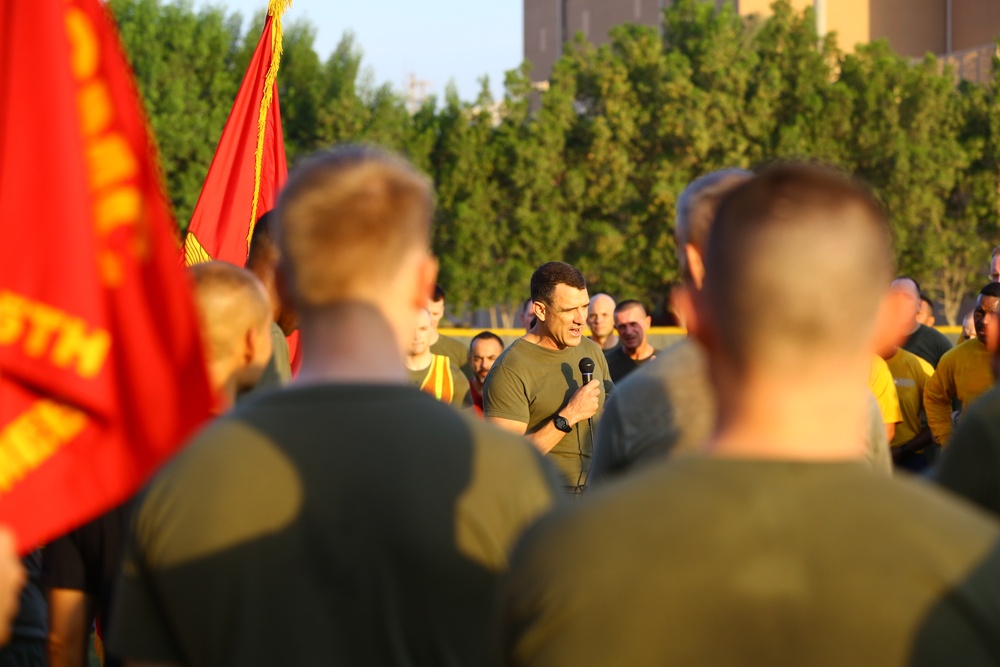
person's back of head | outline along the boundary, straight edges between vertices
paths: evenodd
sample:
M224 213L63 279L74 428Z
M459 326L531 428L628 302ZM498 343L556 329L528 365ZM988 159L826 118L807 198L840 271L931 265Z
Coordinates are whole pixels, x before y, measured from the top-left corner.
M685 281L696 288L700 288L704 273L703 258L710 230L720 203L730 192L753 177L752 172L742 169L730 168L709 173L694 180L681 192L676 205L675 236L675 245L682 276Z
M417 310L425 308L438 270L429 248L433 202L430 181L401 158L368 146L346 145L312 155L292 172L276 208L283 287L299 313L305 329L306 321L347 303L374 306L393 327L401 350L408 344Z
M765 368L778 372L798 372L831 358L858 356L867 360L877 312L890 283L892 267L890 234L881 207L867 188L846 175L829 167L793 162L774 165L730 194L721 205L709 237L705 261L704 309L713 322L713 331L720 350L738 369Z
M195 302L199 313L210 378L214 391L225 393L229 398L230 390L251 388L259 379L272 352L272 340L270 335L271 307L263 286L251 271L220 261L213 261L192 266L189 270L193 282Z
M266 291L271 305L273 319L287 336L299 326L294 309L281 296L276 286L275 274L281 253L274 237L274 211L272 210L260 217L255 224L251 237L245 268L250 271L260 280Z

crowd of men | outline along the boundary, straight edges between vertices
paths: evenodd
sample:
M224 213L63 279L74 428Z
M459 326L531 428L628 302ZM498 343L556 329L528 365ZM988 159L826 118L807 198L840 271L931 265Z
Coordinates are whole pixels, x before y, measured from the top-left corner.
M430 182L402 159L369 147L345 146L312 156L293 171L276 207L257 224L246 268L213 261L190 269L212 385L219 399L217 416L131 501L17 562L0 531L0 615L11 620L22 597L0 665L85 665L91 626L104 640L104 664L181 665L1000 665L1000 318L1000 248L990 257L988 281L977 296L969 338L955 345L930 325L919 283L893 273L891 237L883 210L863 182L813 163L781 162L755 173L733 168L702 176L680 192L673 226L683 285L672 297L689 335L660 350L649 341L650 311L637 299L589 294L584 274L560 260L538 266L519 317L526 332L510 341L484 330L465 345L438 332L447 305L430 248L433 197ZM295 369L286 336L297 329L301 365Z

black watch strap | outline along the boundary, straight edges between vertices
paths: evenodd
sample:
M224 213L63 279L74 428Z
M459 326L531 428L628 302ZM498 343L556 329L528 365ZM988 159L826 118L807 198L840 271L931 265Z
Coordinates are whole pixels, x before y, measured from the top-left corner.
M553 419L553 423L556 428L564 433L568 433L572 432L572 427L569 423L564 417L560 415L556 415Z

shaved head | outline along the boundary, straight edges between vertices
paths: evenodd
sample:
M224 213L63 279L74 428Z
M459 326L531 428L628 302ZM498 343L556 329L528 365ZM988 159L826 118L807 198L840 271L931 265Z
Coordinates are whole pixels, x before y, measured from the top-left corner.
M428 252L433 204L430 181L402 159L368 146L347 145L313 155L294 171L280 197L276 211L278 244L296 306L302 309L318 308L357 299L359 294L377 293L381 286L397 275L404 257L415 250Z
M242 336L250 329L259 330L268 328L272 320L270 302L262 284L251 271L221 261L213 261L192 266L189 270L194 283L194 294L200 317L202 333L210 363L231 356L240 343Z
M872 334L875 316L892 277L891 245L888 228L881 208L866 187L846 175L831 168L805 163L785 163L769 168L731 193L722 203L709 236L705 262L704 305L721 352L739 371L762 366L789 371L831 355L851 355L860 352Z

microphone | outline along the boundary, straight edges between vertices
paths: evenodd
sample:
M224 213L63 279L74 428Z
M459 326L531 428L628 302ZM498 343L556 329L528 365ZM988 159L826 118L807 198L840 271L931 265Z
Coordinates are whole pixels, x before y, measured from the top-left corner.
M595 363L590 357L583 357L579 363L579 369L582 375L584 386L594 379L593 375L595 367Z

